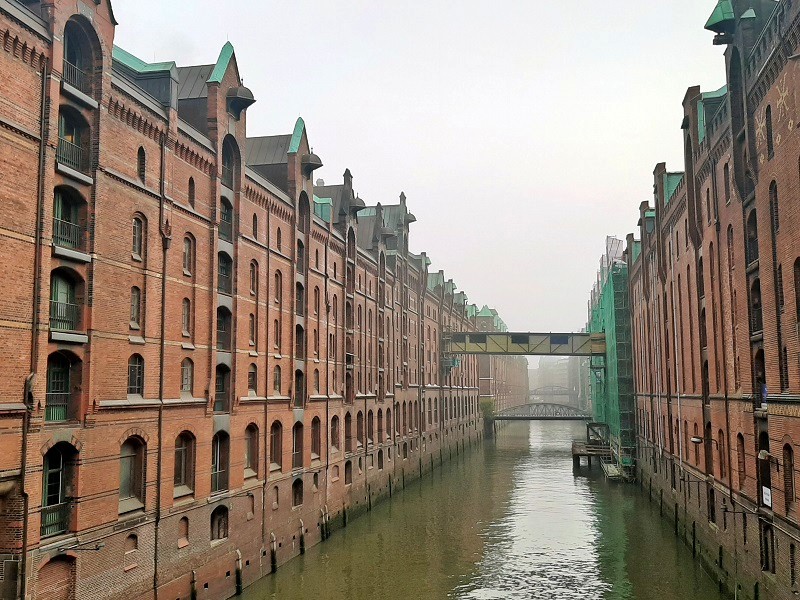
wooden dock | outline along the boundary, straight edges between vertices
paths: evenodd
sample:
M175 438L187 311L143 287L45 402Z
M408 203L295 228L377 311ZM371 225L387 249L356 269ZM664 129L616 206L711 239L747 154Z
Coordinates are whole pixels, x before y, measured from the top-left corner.
M604 458L607 460L611 458L611 448L607 445L594 443L590 444L580 441L574 441L572 444L573 467L577 469L581 467L581 459L585 457L587 462L587 466L591 467L593 458L597 459L597 464L601 464Z

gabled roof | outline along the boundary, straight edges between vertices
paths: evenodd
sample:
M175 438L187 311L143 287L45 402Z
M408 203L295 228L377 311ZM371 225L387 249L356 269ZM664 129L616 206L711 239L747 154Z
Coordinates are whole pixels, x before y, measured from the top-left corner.
M292 139L292 135L276 135L270 136L247 138L247 165L251 166L281 164L287 164L287 154L289 150Z
M229 42L226 43L221 50L220 54L206 83L221 83L221 82L234 55L234 50L233 45Z
M178 75L179 79L178 96L179 100L207 98L208 92L206 83L210 75L214 68L214 65L194 65L196 66L178 67Z

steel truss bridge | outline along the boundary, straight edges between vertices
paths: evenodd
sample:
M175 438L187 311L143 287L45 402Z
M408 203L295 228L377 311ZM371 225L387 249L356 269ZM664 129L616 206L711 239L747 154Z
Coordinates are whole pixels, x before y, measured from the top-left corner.
M592 356L605 355L606 343L604 334L572 333L518 333L504 332L464 333L448 332L443 335L443 354L519 355L524 356L538 355L561 356Z
M592 415L584 411L579 410L572 406L552 403L532 403L503 410L495 416L495 420L565 420L588 421L592 421Z

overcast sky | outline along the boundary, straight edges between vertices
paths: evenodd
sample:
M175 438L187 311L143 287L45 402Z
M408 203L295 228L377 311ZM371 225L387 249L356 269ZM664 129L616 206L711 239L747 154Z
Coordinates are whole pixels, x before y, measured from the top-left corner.
M430 0L406 3L377 0L211 1L115 0L116 44L147 61L176 61L179 66L214 63L224 42L232 41L242 77L258 101L247 111L250 136L290 133L297 116L304 117L311 145L326 165L315 173L329 183L340 183L345 167L352 170L356 190L367 203L395 203L403 190L418 221L412 225L411 250L428 252L434 270L442 269L473 302L495 306L512 331L575 331L586 323L586 305L606 236L635 232L640 201L652 201L653 167L663 160L674 170L681 170L681 103L688 86L716 89L725 83L722 50L703 27L717 0L619 1L605 4L580 0L491 2Z

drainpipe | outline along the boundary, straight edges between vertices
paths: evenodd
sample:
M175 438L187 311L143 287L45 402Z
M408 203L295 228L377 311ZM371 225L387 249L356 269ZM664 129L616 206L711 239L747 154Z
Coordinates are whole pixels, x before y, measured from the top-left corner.
M153 584L154 599L158 600L158 590L159 580L158 576L159 554L159 531L161 516L161 495L162 491L163 445L164 379L166 335L166 295L167 273L167 257L171 242L171 226L165 218L166 186L166 164L167 138L166 134L162 134L160 144L160 188L159 225L162 243L161 304L159 357L159 398L157 439L157 466L155 522L154 559Z
M27 564L29 513L29 496L26 490L27 453L30 416L33 406L32 400L35 377L38 371L38 354L39 344L38 337L41 287L41 255L44 206L44 184L47 140L48 136L47 122L48 96L47 81L48 77L47 62L41 72L40 120L38 168L37 203L34 262L34 284L32 304L32 323L30 357L31 371L26 379L23 394L23 402L26 406L22 419L20 493L23 500L23 520L21 560L18 584L19 597L25 599L27 591Z
M265 458L264 465L265 471L262 498L262 555L266 540L266 505L269 494L268 490L271 459L269 453L271 449L271 426L268 416L268 400L270 393L270 376L272 372L269 368L270 364L269 335L267 335L266 344L266 351L265 372L266 380L264 410L264 454ZM269 202L266 202L266 229L265 233L266 247L266 310L265 317L268 334L271 328L270 307L273 301L270 294L271 276L271 255L270 246L271 224L271 212L269 208Z
M325 456L324 489L324 498L323 503L325 507L325 516L323 520L323 530L324 538L327 538L329 534L327 530L327 508L329 489L328 485L330 465L330 407L331 385L330 373L326 367L325 379L326 385L325 416L326 417L325 432L326 445ZM328 354L323 364L328 365L331 349L328 345L330 338L330 318L331 304L329 300L329 263L328 265L331 228L331 222L327 222L327 229L326 242L324 252L324 292L326 323L325 327L326 337L326 347ZM332 364L335 371L336 369L336 360ZM331 207L331 221L333 216ZM338 358L338 352L334 353ZM336 315L337 321L338 324L338 315Z

